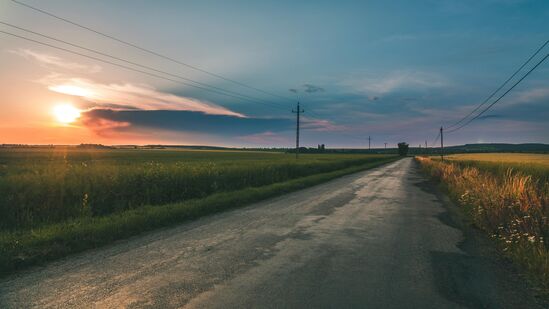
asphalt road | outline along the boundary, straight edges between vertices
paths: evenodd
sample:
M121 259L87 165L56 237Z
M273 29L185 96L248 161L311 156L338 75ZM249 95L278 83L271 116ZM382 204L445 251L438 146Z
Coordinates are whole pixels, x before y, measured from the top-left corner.
M161 230L68 258L0 280L0 308L84 308L88 307L173 308L285 308L352 308L537 308L520 279L483 244L483 240L463 224L449 203L419 172L418 166L410 159L404 159L375 169L343 177L327 183L246 207L211 216L173 228Z

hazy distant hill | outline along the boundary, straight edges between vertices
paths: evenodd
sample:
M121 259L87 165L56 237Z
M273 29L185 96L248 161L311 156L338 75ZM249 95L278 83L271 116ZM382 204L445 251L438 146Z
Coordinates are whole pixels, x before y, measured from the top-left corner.
M534 143L516 144L492 143L483 143L481 144L468 144L457 146L452 146L445 148L450 152L540 152L549 153L549 144Z
M65 147L110 149L114 148L123 149L181 149L204 150L233 150L283 152L295 152L295 148L270 148L266 147L262 148L242 148L198 145L146 145L142 146L134 145L124 145L106 146L98 144L81 144L76 146L58 145L35 145L13 144L0 144L0 148L48 148ZM549 144L535 143L514 144L498 143L480 143L478 144L469 144L445 147L445 153L471 153L494 152L519 152L542 153L549 153ZM363 148L330 148L328 144L324 150L317 147L300 147L300 153L397 153L396 148L373 148L370 150ZM425 153L425 148L410 147L410 154L417 154ZM427 153L440 153L440 147L429 147Z

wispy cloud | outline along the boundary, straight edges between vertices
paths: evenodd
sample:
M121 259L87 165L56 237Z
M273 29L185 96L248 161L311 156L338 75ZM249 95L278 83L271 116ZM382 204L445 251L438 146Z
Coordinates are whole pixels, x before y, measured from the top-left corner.
M492 114L490 115L483 115L477 118L478 120L482 120L493 119L503 118L503 116L501 115Z
M317 131L341 131L345 130L346 126L338 125L331 121L323 119L313 119L305 117L303 117L302 128L306 130Z
M324 92L324 88L320 87L310 84L304 84L303 87L304 87L304 91L308 93L323 92Z
M510 103L517 103L534 102L542 100L547 99L549 98L549 87L536 87L538 88L533 88L521 91L516 93L513 98Z
M238 138L241 140L250 143L258 145L276 145L287 144L292 141L287 135L283 135L270 131L266 131L266 132L248 135L242 136Z
M89 73L96 73L100 72L102 68L97 65L89 65L73 62L67 61L59 57L52 55L44 53L38 52L28 49L19 49L15 50L8 50L12 53L18 55L27 59L36 61L43 65L47 67L56 67L71 70L84 72Z
M202 112L206 114L225 115L240 117L246 117L242 114L235 112L213 103L160 91L151 86L145 84L117 83L103 84L84 78L65 75L57 73L52 73L38 80L50 90L59 93L79 97L89 102L96 104L96 107L115 107L121 109L166 110L177 110ZM20 49L9 51L27 59L32 59L49 68L61 68L75 71L74 74L81 73L95 73L100 71L102 67L95 65L88 65L67 61L60 57L27 49Z
M69 95L77 96L103 107L110 107L117 106L121 109L164 110L170 110L193 111L202 112L206 114L225 115L229 115L239 117L245 117L243 114L232 111L224 107L208 102L186 97L179 96L169 93L160 91L151 86L143 84L121 83L102 84L86 79L66 76L58 74L50 74L39 81L44 84L52 91Z
M418 90L433 88L443 87L449 84L447 80L438 74L416 71L396 71L384 75L374 76L370 74L366 76L349 78L341 83L344 86L349 87L356 91L370 94L379 95L387 94L397 90L405 89Z

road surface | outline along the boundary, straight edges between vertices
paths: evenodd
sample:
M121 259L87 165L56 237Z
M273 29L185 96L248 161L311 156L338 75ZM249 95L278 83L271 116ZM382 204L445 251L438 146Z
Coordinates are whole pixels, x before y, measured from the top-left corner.
M211 216L173 228L161 230L68 258L0 280L0 308L62 308L111 307L147 308L279 308L283 307L300 308L462 308L537 308L517 277L489 251L485 254L474 234L465 228L443 196L421 175L415 162L408 158L375 169L343 177L324 184L246 207Z

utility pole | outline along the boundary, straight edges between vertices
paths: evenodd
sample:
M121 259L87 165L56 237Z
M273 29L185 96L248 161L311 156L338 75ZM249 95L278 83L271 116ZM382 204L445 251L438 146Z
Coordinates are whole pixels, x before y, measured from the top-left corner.
M369 143L369 149L368 147L369 151L371 149L370 144L371 146L371 138L369 135L368 139Z
M427 140L425 140L425 154L427 154L428 150L427 152L428 147L427 144Z
M388 142L383 143L385 144L385 148L386 150L387 143Z
M444 161L444 152L443 135L443 128L441 125L440 129L440 133L441 147L441 160Z
M296 110L292 110L292 113L296 113L296 159L298 158L299 150L299 139L300 121L300 114L305 112L304 111L304 110L300 108L300 104L298 100L297 104L297 108Z

